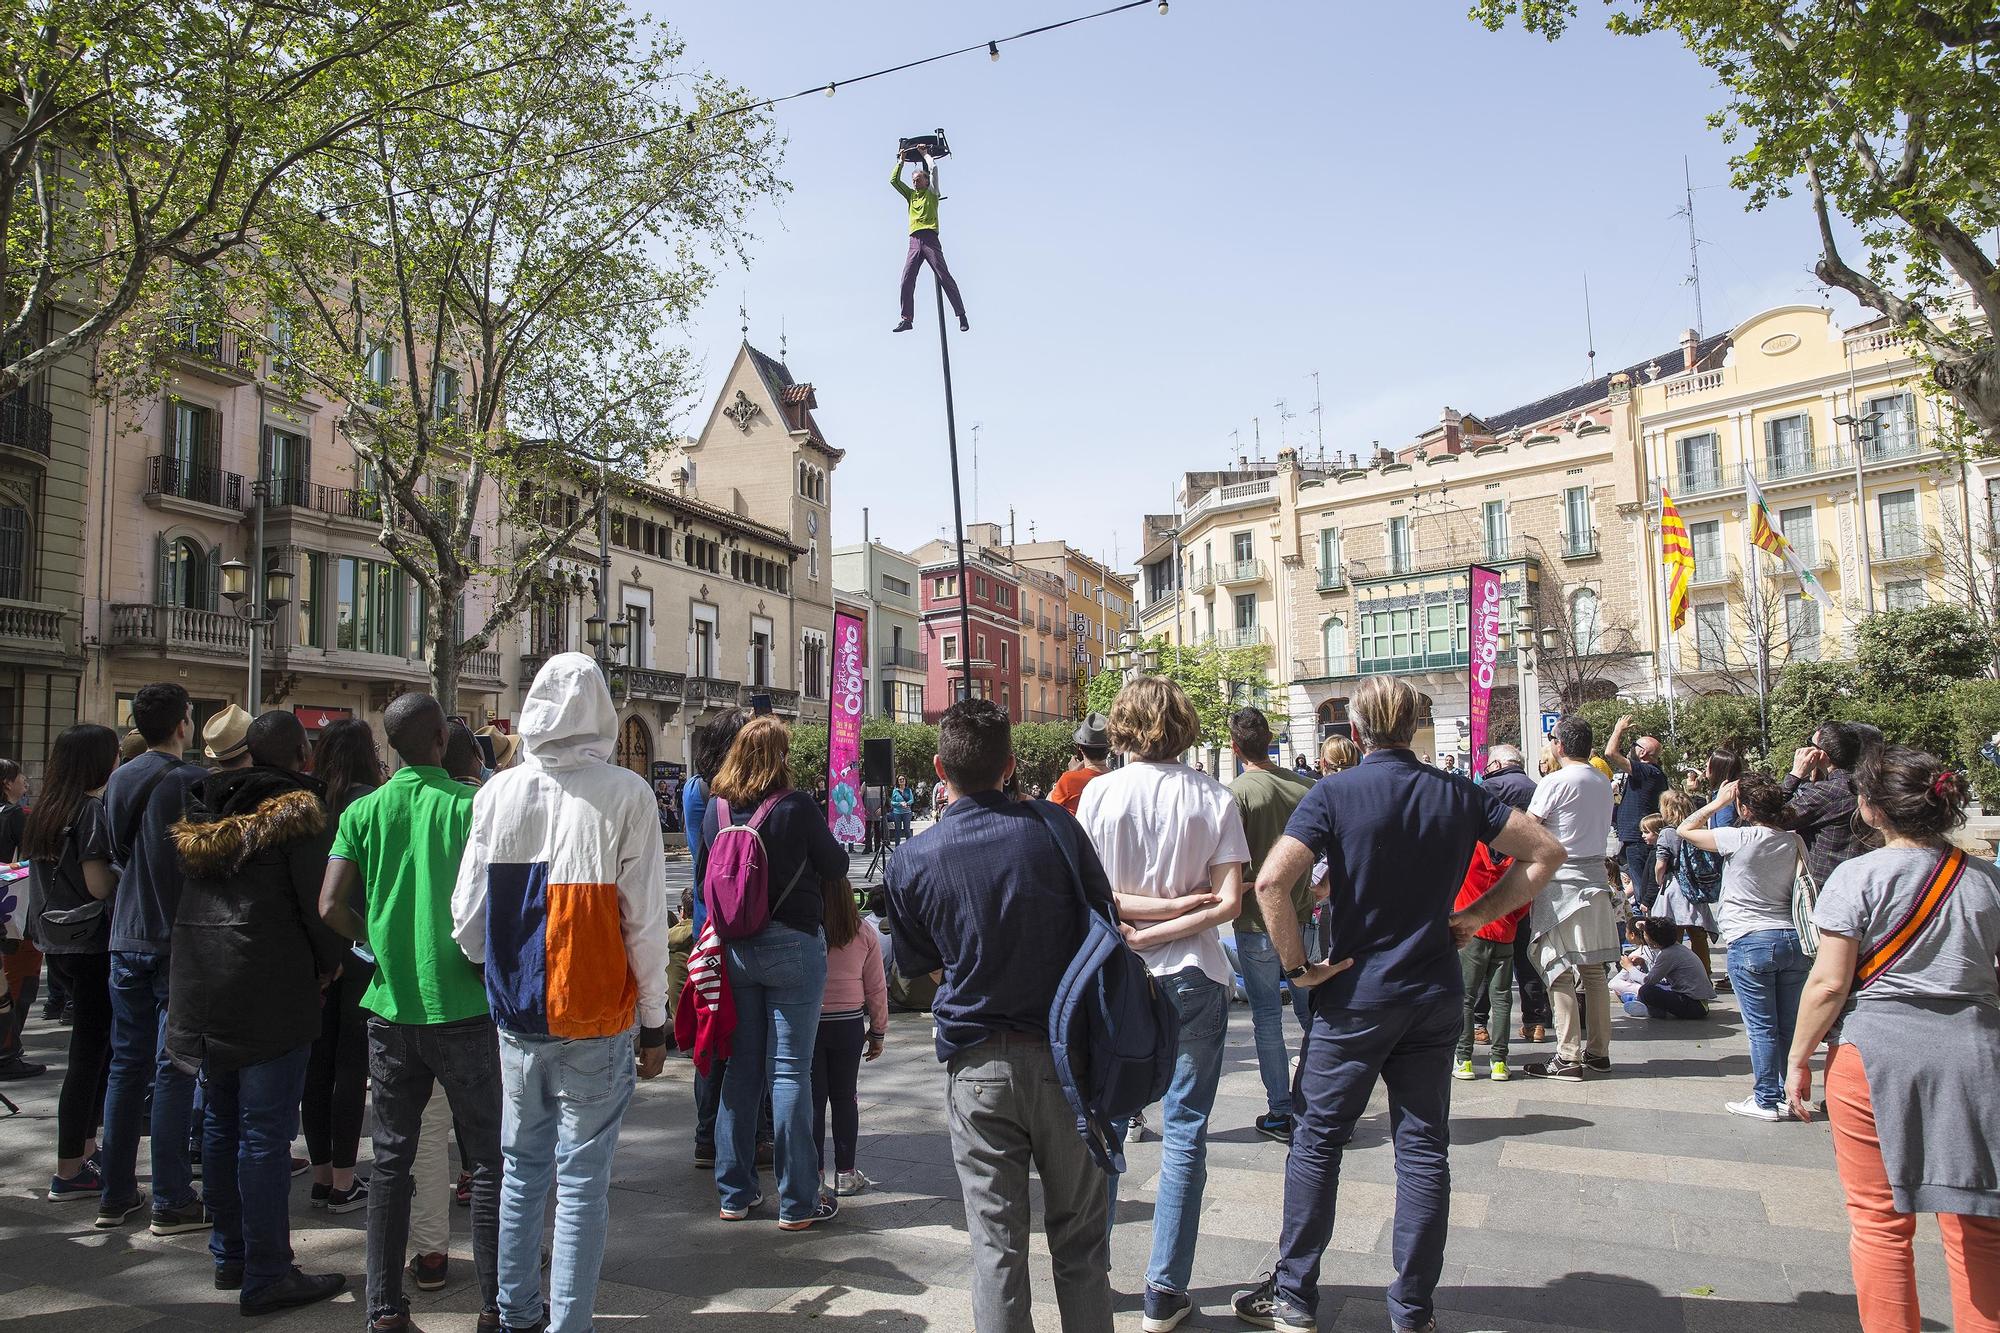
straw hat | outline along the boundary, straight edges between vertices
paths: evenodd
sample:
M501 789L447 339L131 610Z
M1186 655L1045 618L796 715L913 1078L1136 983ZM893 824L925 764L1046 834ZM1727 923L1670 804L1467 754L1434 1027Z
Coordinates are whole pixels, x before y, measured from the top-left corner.
M247 749L247 733L253 719L247 712L238 706L231 704L208 720L202 731L205 757L214 762L226 762L240 757Z
M510 732L504 732L489 724L479 729L474 735L489 738L494 752L494 771L501 771L511 767L517 758L521 742L519 736Z

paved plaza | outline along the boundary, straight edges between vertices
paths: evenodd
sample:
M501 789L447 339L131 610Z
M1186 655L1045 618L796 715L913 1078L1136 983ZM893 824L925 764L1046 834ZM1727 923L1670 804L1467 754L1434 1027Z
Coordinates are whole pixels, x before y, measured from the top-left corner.
M1748 1052L1730 997L1723 996L1713 1022L1696 1025L1618 1021L1614 1074L1585 1084L1455 1084L1452 1236L1440 1295L1440 1329L1552 1333L1570 1329L1713 1333L1856 1329L1843 1214L1825 1124L1772 1126L1725 1115L1721 1103L1746 1088ZM690 1065L676 1058L659 1080L639 1086L618 1156L597 1326L763 1333L783 1329L969 1331L970 1256L942 1111L942 1081L924 1015L897 1014L885 1058L863 1070L860 1164L880 1185L847 1202L835 1225L799 1236L779 1233L769 1204L747 1225L719 1222L710 1173L692 1168ZM242 1327L231 1302L211 1289L203 1236L154 1241L139 1228L93 1231L91 1205L45 1203L58 1077L6 1086L23 1110L0 1125L0 1324L50 1333L116 1333ZM1215 1121L1189 1328L1235 1329L1229 1294L1273 1264L1285 1149L1250 1132L1261 1102L1247 1009L1236 1004ZM1385 1104L1378 1094L1346 1160L1340 1212L1324 1271L1323 1328L1383 1330L1394 1175ZM1112 1250L1122 1330L1134 1329L1159 1158L1156 1141L1134 1146ZM364 1273L364 1212L332 1217L309 1209L302 1179L294 1182L294 1243L307 1269ZM436 1333L470 1333L476 1314L466 1210L454 1209L453 1283L439 1294L411 1293L418 1326ZM286 1332L363 1327L354 1287L335 1302L266 1320ZM1936 1227L1926 1218L1919 1233L1925 1303L1939 1329L1948 1313ZM59 1064L64 1030L35 1019L28 1037L31 1057ZM1036 1236L1038 1325L1057 1329L1043 1241ZM1516 1061L1548 1050L1516 1047Z

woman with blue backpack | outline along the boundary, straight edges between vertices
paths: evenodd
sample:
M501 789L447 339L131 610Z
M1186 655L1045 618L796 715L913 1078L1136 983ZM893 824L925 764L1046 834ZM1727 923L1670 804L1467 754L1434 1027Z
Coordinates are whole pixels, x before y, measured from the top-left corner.
M707 848L703 886L707 925L720 941L736 1022L718 1115L715 1169L722 1221L743 1221L762 1201L756 1170L756 1127L767 1090L772 1104L780 1229L799 1232L838 1215L838 1198L823 1192L812 1126L811 1074L828 964L822 906L830 884L847 893L848 858L813 799L789 785L789 730L773 716L755 717L738 733L712 786L716 831Z

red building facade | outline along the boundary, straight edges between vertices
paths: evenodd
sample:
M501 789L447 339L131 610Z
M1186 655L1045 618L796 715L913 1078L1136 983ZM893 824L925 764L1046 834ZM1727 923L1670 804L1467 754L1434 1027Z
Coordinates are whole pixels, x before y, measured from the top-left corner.
M1023 719L1020 581L1010 564L981 551L969 554L965 576L970 589L960 589L957 561L926 563L920 568L920 609L923 641L928 658L924 719L934 722L951 703L966 696L966 670L970 667L972 695L1000 703L1016 723ZM962 600L970 630L961 618Z

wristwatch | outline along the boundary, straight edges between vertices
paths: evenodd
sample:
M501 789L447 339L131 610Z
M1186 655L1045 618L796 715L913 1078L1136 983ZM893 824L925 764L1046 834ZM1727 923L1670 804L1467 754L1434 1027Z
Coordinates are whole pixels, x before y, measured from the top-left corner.
M1301 964L1301 965L1283 972L1284 979L1288 981L1297 980L1309 970L1310 964Z

